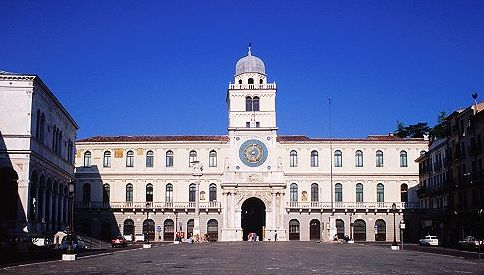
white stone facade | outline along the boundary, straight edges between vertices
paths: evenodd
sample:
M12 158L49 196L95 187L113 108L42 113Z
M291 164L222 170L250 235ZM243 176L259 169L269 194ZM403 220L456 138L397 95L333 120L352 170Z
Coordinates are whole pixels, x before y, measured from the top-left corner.
M1 175L2 213L0 219L0 230L2 237L33 235L38 235L63 230L67 224L68 215L67 210L67 183L74 180L74 148L78 126L70 115L54 95L38 76L0 72L0 163Z
M76 160L77 196L79 210L78 229L107 239L117 232L127 235L143 233L143 222L152 239L172 241L176 230L192 235L200 223L200 234L208 233L212 240L235 241L246 239L249 232L258 233L260 240L315 240L331 241L337 233L341 237L350 235L350 224L354 223L356 241L393 241L393 220L392 203L396 204L396 222L412 220L412 209L419 206L414 188L418 185L418 166L414 161L427 146L427 141L422 139L403 139L392 136L372 136L361 139L313 139L302 136L279 136L277 132L275 103L276 83L268 84L264 63L250 54L237 62L235 84L230 83L227 94L229 124L227 136L144 136L94 137L78 141ZM196 176L190 164L195 158L203 164L202 176ZM200 215L196 214L198 200ZM380 226L375 235L375 224Z

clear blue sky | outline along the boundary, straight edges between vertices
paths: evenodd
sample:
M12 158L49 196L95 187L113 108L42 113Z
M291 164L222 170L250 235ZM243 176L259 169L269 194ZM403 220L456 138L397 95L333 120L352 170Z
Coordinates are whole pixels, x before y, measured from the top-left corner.
M38 74L56 95L80 125L79 138L97 135L222 135L227 133L227 110L225 99L228 84L233 78L236 61L247 53L248 41L253 42L253 54L264 60L269 80L278 83L277 107L279 134L300 134L316 137L328 137L328 96L333 99L333 137L364 137L370 134L385 134L394 130L397 119L408 124L424 121L434 124L438 113L443 110L449 112L472 103L471 92L478 91L482 102L484 95L484 1L361 1L338 1L35 1L3 1L0 10L0 70Z

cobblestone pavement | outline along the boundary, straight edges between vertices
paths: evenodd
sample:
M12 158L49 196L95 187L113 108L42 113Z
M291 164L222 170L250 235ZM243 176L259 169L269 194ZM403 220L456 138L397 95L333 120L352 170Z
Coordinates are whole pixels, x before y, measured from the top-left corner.
M229 243L219 242L217 243L189 244L156 244L150 249L141 249L122 250L105 254L88 256L72 262L55 261L11 267L0 269L1 274L57 274L61 273L96 274L162 274L280 274L402 274L484 274L484 260L474 260L445 255L439 255L415 251L391 251L389 247L382 247L354 244L324 243L294 242L239 242Z

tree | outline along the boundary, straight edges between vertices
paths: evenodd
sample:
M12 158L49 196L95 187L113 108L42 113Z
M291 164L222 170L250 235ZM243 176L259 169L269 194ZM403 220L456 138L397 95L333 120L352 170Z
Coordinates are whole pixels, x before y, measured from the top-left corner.
M394 134L399 137L404 138L410 137L411 138L423 138L424 136L429 134L430 129L427 122L422 122L405 126L403 122L397 121L397 128Z
M448 132L448 130L446 121L447 113L446 115L445 111L441 111L438 116L437 123L437 124L431 129L430 134L431 139L435 139L440 138L447 136Z

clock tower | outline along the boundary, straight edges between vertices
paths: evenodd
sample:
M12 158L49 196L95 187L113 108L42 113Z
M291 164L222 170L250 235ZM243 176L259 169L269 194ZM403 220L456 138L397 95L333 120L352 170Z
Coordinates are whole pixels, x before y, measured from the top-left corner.
M272 156L274 150L277 131L275 105L276 87L276 83L268 83L265 66L262 60L252 54L249 45L248 54L236 62L235 79L234 83L229 83L226 100L227 101L229 121L228 130L232 143L232 151L229 170L244 171L269 171L274 168L276 162Z
M286 184L284 183L282 165L277 153L277 132L275 102L277 88L275 83L269 83L267 77L263 61L252 54L250 45L247 56L240 58L236 64L234 83L229 83L226 99L228 110L228 133L230 140L230 152L225 161L222 183L223 207L224 216L222 232L222 240L229 241L247 239L250 234L254 233L261 239L267 240L279 236L279 240L285 237L283 223L283 197Z

